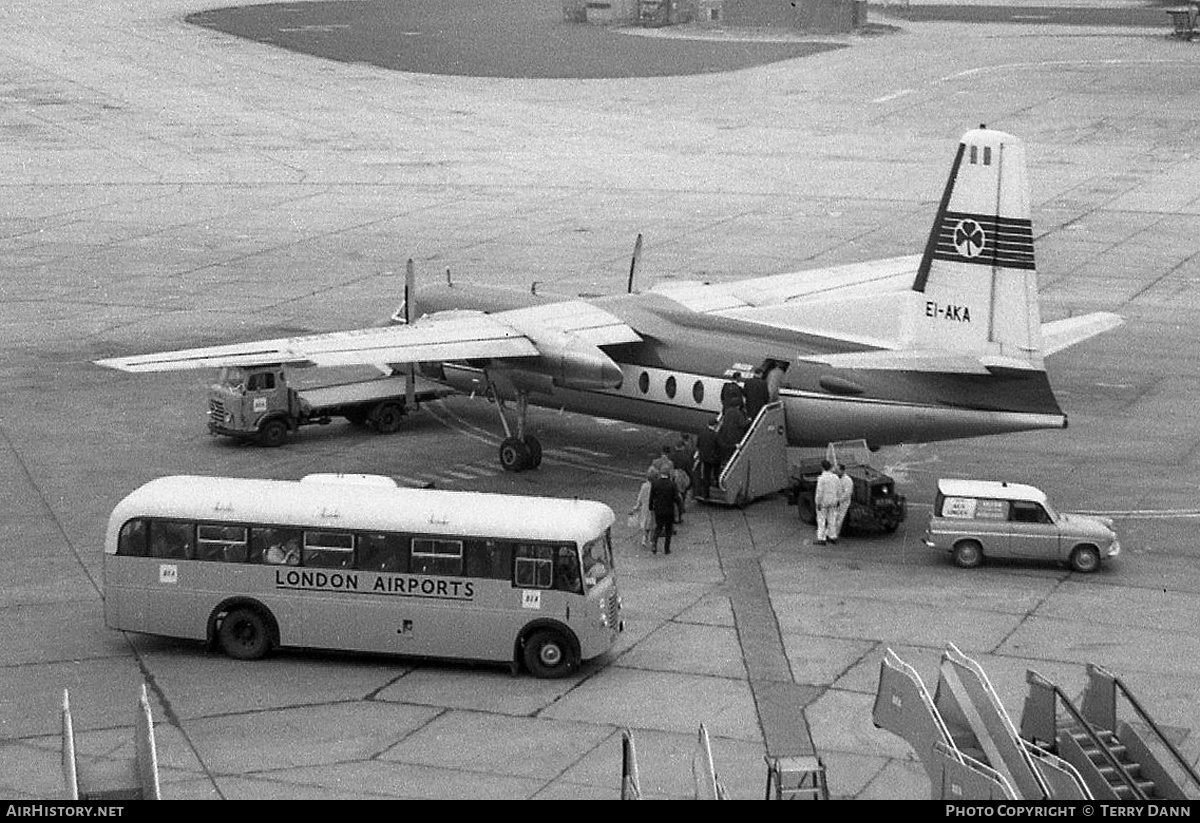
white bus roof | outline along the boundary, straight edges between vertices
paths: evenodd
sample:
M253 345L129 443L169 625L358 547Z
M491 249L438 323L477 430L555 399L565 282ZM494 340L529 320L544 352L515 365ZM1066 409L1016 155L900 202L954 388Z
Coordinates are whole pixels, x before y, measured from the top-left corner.
M567 540L586 543L612 525L615 516L608 506L597 501L421 489L394 488L356 483L303 482L196 476L169 476L150 481L126 496L113 510L108 527L106 552L115 553L118 531L125 522L136 517L160 517L212 522L256 523L340 530L390 531L535 540Z
M1047 497L1040 489L1029 485L999 481L956 479L939 479L938 484L938 491L947 497L971 497L1034 501L1045 505Z

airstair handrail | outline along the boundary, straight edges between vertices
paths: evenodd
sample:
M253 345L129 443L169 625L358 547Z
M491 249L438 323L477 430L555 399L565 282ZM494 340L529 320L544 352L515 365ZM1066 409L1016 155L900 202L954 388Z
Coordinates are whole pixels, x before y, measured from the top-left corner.
M1120 777L1122 781L1134 794L1136 799L1145 799L1145 793L1136 783L1123 765L1112 753L1099 737L1091 723L1083 716L1059 686L1039 675L1044 687L1050 689L1054 695L1099 750L1101 755Z
M920 699L934 722L943 740L961 761L963 756L961 752L953 742L952 736L934 702L930 696L926 687L915 668L898 657L892 649L888 648L885 655L887 663L902 671L916 683Z
M947 742L935 742L934 751L945 751L953 754L959 763L965 767L977 772L999 785L1005 794L1007 799L1014 800L1021 799L1019 795L1005 775L986 763L959 750L951 739Z
M1196 786L1200 788L1200 776L1177 748L1162 732L1157 724L1121 680L1101 666L1094 664L1088 664L1089 676L1094 671L1100 672L1106 677L1110 678L1119 691L1128 701L1142 721L1152 730L1159 741L1163 743L1172 756Z
M776 409L782 406L781 401L772 401L763 405L756 415L750 426L747 430L722 468L718 478L718 484L720 488L725 488L728 475L737 462L745 444L747 444L760 427L768 411Z
M1068 761L1032 742L1022 738L1021 741L1027 751L1034 759L1043 761L1069 775L1081 792L1083 799L1093 799L1093 795L1076 767Z
M980 664L962 653L953 643L949 643L945 656L953 662L966 666L978 679L995 712L1000 719L1006 731L1042 794L1044 798L1051 798L1051 790L1033 758L1025 747L1024 742L989 679Z

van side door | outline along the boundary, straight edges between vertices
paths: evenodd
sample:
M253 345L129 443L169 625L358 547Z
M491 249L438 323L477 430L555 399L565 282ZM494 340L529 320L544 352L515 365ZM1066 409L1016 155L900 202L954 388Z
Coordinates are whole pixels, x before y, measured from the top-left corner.
M1016 500L1011 502L1010 512L1011 550L1014 557L1051 560L1059 560L1059 529L1041 504L1035 501L1024 501Z

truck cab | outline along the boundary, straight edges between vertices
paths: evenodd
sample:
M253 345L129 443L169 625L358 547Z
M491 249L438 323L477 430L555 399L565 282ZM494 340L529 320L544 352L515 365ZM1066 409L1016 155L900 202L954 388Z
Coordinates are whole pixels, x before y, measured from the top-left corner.
M275 446L283 442L292 426L290 421L300 416L300 400L294 390L289 387L283 366L273 365L253 368L229 367L222 369L217 382L209 388L208 428L211 433L237 437L256 437L263 445Z

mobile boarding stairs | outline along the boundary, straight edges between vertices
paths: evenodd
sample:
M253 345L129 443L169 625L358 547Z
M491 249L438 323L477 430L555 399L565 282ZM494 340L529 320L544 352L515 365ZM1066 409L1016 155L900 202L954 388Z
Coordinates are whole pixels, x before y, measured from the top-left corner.
M889 649L882 662L873 716L875 724L905 739L913 749L931 780L931 798L951 800L1042 800L1105 799L1128 801L1200 799L1200 776L1117 677L1089 663L1087 688L1078 706L1059 688L1034 671L1027 672L1028 692L1019 729L1012 723L981 666L950 645L942 656L937 688L932 698L915 670ZM1126 719L1117 718L1117 696L1125 698Z

